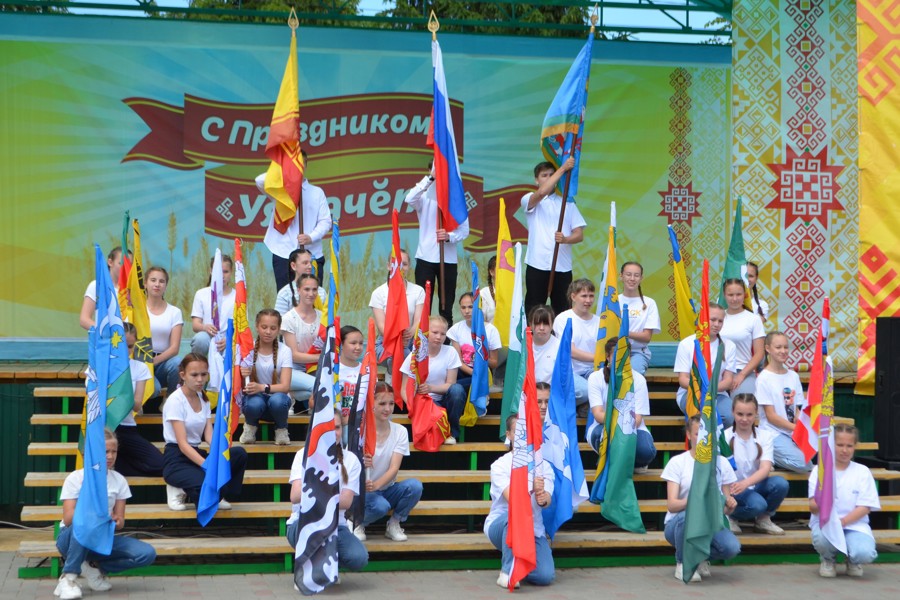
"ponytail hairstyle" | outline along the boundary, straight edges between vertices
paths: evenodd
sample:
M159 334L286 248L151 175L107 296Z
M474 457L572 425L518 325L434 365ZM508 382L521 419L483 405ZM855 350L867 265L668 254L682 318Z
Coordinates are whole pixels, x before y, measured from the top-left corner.
M123 322L123 328L126 334L131 334L137 338L137 331L136 327L133 323L129 322Z
M569 286L567 292L570 308L572 307L572 296L573 296L583 291L595 292L596 290L594 283L589 279L585 278L581 278L573 281Z
M474 296L472 292L464 292L459 298L458 302L462 302L467 297L472 299L472 300L474 304Z
M701 414L697 413L687 419L685 423L685 433L686 437L690 442L691 438L691 430L696 423L699 426L701 422Z
M143 274L145 283L144 287L146 287L146 281L150 274L154 272L158 272L162 273L164 277L167 285L170 279L168 271L164 267L160 266L152 266Z
M603 373L605 382L608 384L610 380L611 366L611 360L610 358L617 345L619 338L616 337L608 339L605 345L605 350L606 360L603 367ZM626 340L626 342L630 349L630 340Z
M764 348L768 347L771 344L775 337L782 336L787 338L786 334L781 331L774 331L768 333L765 338L764 343ZM768 350L765 350L765 359L768 364L769 362L769 355Z
M643 268L641 264L635 261L624 262L620 270L620 275L624 274L624 269L629 266L636 266L640 269L641 277L643 274ZM646 310L647 306L643 295L641 286L639 283L638 287L638 291L642 304L642 310Z
M548 390L548 392L551 388L550 384L548 382L540 381L536 383L536 390Z
M193 352L190 352L184 356L178 367L179 375L186 371L188 365L193 362L201 362L209 366L209 361L207 357L201 354ZM199 395L202 401L208 402L209 400L206 394L201 393ZM180 377L181 382L184 382L182 377ZM170 395L174 390L169 391Z
M334 449L335 456L340 466L341 476L341 480L343 484L347 484L348 480L348 473L343 461L343 451L342 444L336 441L333 447ZM342 413L340 407L335 410L336 421L338 418L342 418Z
M840 433L850 434L854 436L855 441L854 443L858 442L859 438L859 432L856 426L845 423L836 423L833 428L833 432L835 436Z
M106 442L111 441L115 441L118 445L118 439L114 431L105 426L104 431L104 439Z
M262 318L267 316L276 318L280 329L282 318L280 313L274 309L270 308L266 308L258 312L255 321L257 329ZM249 377L252 382L258 382L256 368L257 357L260 347L260 338L257 334L253 350L251 371ZM278 363L278 347L279 345L277 335L272 344L273 380L274 384L275 377L275 373Z
M555 317L554 311L550 306L544 305L536 305L531 310L528 316L528 323L533 331L537 324L545 324L551 326L551 335L554 335L552 328Z
M732 285L740 285L744 291L746 296L746 285L743 279L737 278L727 278L723 283L722 289L724 293L727 286ZM747 309L745 305L743 309L748 311L751 309Z
M300 274L296 281L299 289L302 285L305 280L312 280L316 282L316 287L318 291L319 281L317 277L313 274L309 273ZM295 303L293 296L293 285L292 288L292 303L295 308L299 303L299 298Z
M222 254L221 260L223 264L227 263L231 266L233 271L234 266L234 262L230 255ZM212 269L214 265L215 258L214 255L210 262L210 272L207 283L207 287L211 286Z
M116 246L108 253L107 257L108 261L115 261L117 257L121 255L123 251L121 246Z
M292 251L289 256L289 263L288 267L289 271L289 283L288 283L291 293L291 306L296 307L298 303L298 300L295 293L294 282L299 280L300 273L296 273L293 265L297 257L302 254L309 254L312 263L312 256L311 251L304 247L305 248L299 248Z
M754 394L747 393L741 393L734 396L732 410L734 410L734 404L742 403L747 404L751 404L754 406L754 410L758 413L759 407L758 402ZM758 441L756 441L757 451L756 461L760 461L763 452L762 448ZM734 440L736 436L736 426L732 424L732 429L735 434L729 443L733 455L734 453ZM755 423L751 425L752 435L755 441L757 437L757 432Z
M759 301L759 298L756 283L750 288L752 293L754 302L756 302L758 315L762 318L765 319L763 311ZM755 270L757 279L758 280L759 268L757 264L749 261L745 264L748 268L751 267Z
M489 291L492 299L496 302L496 298L494 288L494 278L492 273L496 268L496 263L497 261L496 256L491 256L488 262L487 267L487 276Z

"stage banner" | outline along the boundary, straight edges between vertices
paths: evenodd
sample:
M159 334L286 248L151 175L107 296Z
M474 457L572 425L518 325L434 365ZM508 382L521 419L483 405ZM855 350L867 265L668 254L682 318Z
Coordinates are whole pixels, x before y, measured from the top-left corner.
M274 206L253 182L269 165L264 152L290 37L288 26L8 13L0 15L0 178L3 182L0 249L8 259L0 263L0 336L22 339L84 339L77 318L92 271L92 241L108 250L119 244L123 211L141 220L145 269L159 264L171 272L165 298L189 316L195 291L207 284L210 258L218 246L226 253L242 237L250 316L275 302L271 257L262 240ZM665 307L671 298L667 223L687 221L695 238L720 251L725 243L724 215L730 176L729 51L728 47L596 42L594 52L578 205L588 224L584 242L574 248L575 275L600 280L610 202L618 202L620 260L638 260L644 265L643 291ZM431 110L432 71L429 33L329 28L298 29L300 140L309 155L308 178L322 187L341 230L342 323L364 325L372 290L385 281L393 208L400 212L402 242L414 255L417 238L416 214L403 203L407 191L428 173L427 134ZM533 167L542 160L539 137L545 111L584 40L447 35L441 39L471 232L458 258L463 265L474 258L483 270L496 245L499 198L504 197L513 242L528 240L520 198L534 188ZM461 269L457 292L470 288L468 269ZM667 329L654 341L668 341L672 316L662 310Z
M725 219L730 225L737 196L743 199L743 232L748 259L760 265L759 296L770 305L766 329L786 331L791 343L790 367L808 372L813 359L822 300L826 295L832 299L831 336L829 346L837 371L856 371L856 323L858 312L856 269L858 253L856 58L855 4L850 0L735 0L733 16L733 195Z
M900 159L895 142L900 138L900 64L897 60L897 53L900 48L900 21L897 17L896 5L870 0L858 0L857 9L859 39L858 86L859 93L860 215L859 272L858 379L856 393L874 395L876 334L875 318L900 315L900 213L897 200L900 196Z

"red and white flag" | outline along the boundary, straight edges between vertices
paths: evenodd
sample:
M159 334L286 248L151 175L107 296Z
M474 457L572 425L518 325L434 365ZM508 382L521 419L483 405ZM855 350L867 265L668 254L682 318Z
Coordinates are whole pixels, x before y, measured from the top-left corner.
M823 354L829 328L830 312L829 298L825 297L822 315L822 325L817 340L813 364L810 374L810 381L806 397L807 403L799 413L799 418L793 433L792 438L803 453L805 461L809 461L817 454L824 386L825 382L824 377Z

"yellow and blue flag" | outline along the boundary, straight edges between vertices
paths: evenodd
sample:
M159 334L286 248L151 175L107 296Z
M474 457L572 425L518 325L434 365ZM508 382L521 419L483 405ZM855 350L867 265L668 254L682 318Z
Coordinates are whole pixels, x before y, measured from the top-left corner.
M606 360L605 351L606 342L617 334L621 325L622 315L617 290L617 262L615 242L615 227L610 225L609 230L607 258L604 273L605 284L601 290L600 321L598 329L594 361L595 370L600 369Z
M669 224L668 233L672 249L673 265L673 278L675 293L676 309L680 336L681 340L695 333L695 327L697 319L697 309L694 303L688 281L679 243L673 227Z
M574 203L578 188L579 167L583 136L585 110L587 102L589 80L594 34L592 32L570 68L547 112L543 122L541 134L541 146L544 157L558 169L569 157L574 157L575 165L568 175L569 179L566 200ZM557 192L562 196L563 188L560 182Z

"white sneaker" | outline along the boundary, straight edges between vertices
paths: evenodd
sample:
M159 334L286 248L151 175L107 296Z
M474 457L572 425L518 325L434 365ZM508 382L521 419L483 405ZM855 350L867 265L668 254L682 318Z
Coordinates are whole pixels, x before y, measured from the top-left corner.
M453 445L457 444L457 441L455 437L451 436L447 437L443 443L443 444L448 445Z
M354 536L360 541L366 541L367 539L366 531L364 526L360 525L353 528L352 531Z
M68 573L62 575L59 579L58 584L54 591L54 595L58 597L62 600L72 600L82 598L82 590L77 581L77 574L73 573Z
M167 495L167 503L170 510L177 511L183 511L187 509L186 503L187 497L183 489L168 484L166 485Z
M285 427L285 429L275 429L274 443L277 445L290 445L290 440L288 431Z
M682 563L677 563L674 574L675 579L679 581L683 581L683 567ZM700 575L696 570L690 580L691 584L692 583L700 582L702 580Z
M765 515L757 518L753 529L757 532L772 535L784 535L785 533L783 529L775 524L768 515Z
M219 511L220 510L231 510L232 506L228 501L223 498L224 499L220 499L218 506Z
M846 574L851 577L862 577L864 573L863 572L863 566L859 564L853 563L847 561L846 566Z
M86 579L90 588L94 591L102 592L110 590L112 586L106 574L99 569L90 565L88 561L83 562L81 567L82 571L81 575Z
M634 468L633 473L638 475L647 474L649 471L649 467L650 466L646 465L645 466L641 466L637 467Z
M409 540L401 526L399 521L397 521L393 519L388 520L386 530L385 536L393 541L401 542Z
M508 589L509 578L508 574L501 571L496 582L499 587L506 589ZM520 584L516 583L515 587L517 590L520 586Z
M820 563L819 573L820 577L827 578L835 578L836 576L835 564L833 560L828 560L822 559Z
M243 427L242 433L238 441L242 444L252 444L256 442L257 426L250 425L245 423Z
M707 559L706 561L701 561L698 566L696 572L701 578L709 577L711 576L710 567L710 563Z
M742 530L737 520L729 516L728 519L730 531L736 535L742 534Z

